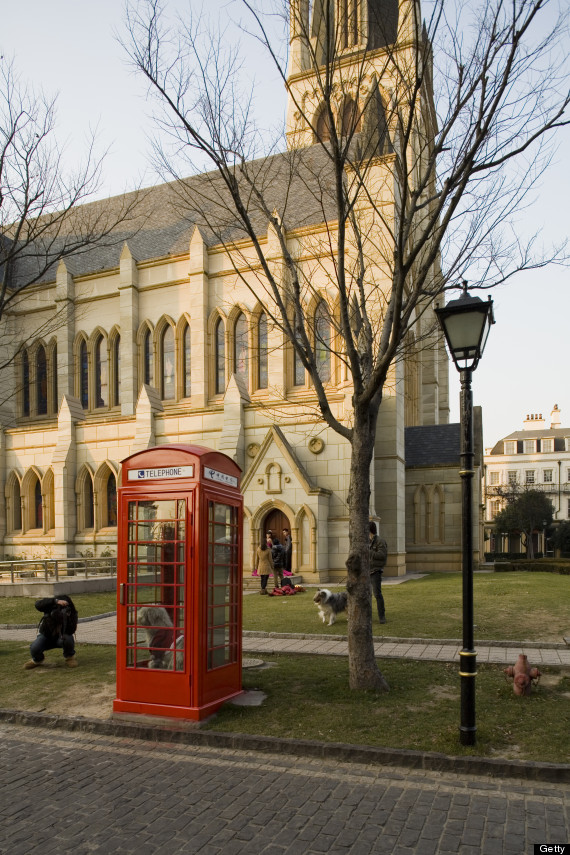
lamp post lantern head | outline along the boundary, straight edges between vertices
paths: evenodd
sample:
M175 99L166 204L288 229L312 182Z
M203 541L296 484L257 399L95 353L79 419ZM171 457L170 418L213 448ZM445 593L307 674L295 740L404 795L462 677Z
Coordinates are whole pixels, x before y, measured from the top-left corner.
M450 354L458 371L476 368L484 350L491 325L495 323L493 312L493 302L490 295L486 303L477 296L470 295L467 291L467 281L462 282L463 292L461 296L442 307L436 306L435 311L440 325L443 331Z

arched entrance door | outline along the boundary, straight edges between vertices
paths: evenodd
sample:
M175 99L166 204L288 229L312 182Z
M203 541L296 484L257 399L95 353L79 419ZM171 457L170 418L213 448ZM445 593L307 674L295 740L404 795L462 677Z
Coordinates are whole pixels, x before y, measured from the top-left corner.
M280 542L283 543L283 529L286 528L290 530L291 526L287 516L282 511L274 509L268 513L263 522L261 534L262 537L270 530L278 536Z

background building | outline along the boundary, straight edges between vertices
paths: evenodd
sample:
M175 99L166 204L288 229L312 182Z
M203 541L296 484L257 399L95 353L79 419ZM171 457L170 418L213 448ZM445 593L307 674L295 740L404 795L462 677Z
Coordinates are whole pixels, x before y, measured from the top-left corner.
M561 427L561 412L555 403L548 422L539 414L529 414L524 421L522 430L513 432L485 451L484 487L485 505L484 519L486 551L495 552L524 551L517 537L502 536L496 539L493 533L493 521L496 515L504 506L504 500L499 493L511 484L542 491L548 495L553 507L553 520L554 524L570 519L570 428ZM545 552L543 534L536 535L537 541L536 546L539 551Z

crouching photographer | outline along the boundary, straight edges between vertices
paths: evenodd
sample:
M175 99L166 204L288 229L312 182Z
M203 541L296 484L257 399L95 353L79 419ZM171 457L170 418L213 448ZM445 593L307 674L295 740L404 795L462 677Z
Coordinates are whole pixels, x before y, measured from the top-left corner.
M31 659L23 666L26 670L41 666L45 659L45 651L56 648L62 648L66 665L70 667L76 667L74 634L77 628L78 618L78 613L69 595L61 595L57 597L45 598L36 601L35 608L44 614L38 626L38 636L30 646Z

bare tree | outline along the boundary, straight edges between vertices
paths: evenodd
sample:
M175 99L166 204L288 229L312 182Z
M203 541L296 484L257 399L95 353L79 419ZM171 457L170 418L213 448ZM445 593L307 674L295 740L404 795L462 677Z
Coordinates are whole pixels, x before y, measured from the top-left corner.
M288 93L287 151L279 138L269 139L254 122L253 91L244 91L238 52L225 33L207 31L202 17L168 22L166 5L157 0L142 0L127 5L127 50L134 65L142 72L161 106L156 154L168 176L200 172L208 161L213 171L176 185L181 207L225 249L238 275L263 303L311 379L321 418L351 444L348 577L350 687L388 689L374 659L369 578L368 533L371 467L380 405L394 365L413 332L417 340L433 343L436 336L432 304L466 275L474 288L489 288L512 277L517 270L543 265L559 253L536 257L532 238L524 243L516 232L515 218L549 158L553 131L566 123L569 100L559 17L547 32L549 0L489 0L480 8L461 3L453 16L444 0L432 0L424 23L417 0L388 0L360 3L331 0L236 0L249 17L249 32L276 66ZM352 388L352 410L346 418L335 409L323 371L323 356L332 351L346 368ZM323 291L336 334L327 339L306 306ZM254 260L237 243L244 237L254 251ZM269 258L268 243L279 249Z
M2 57L0 61L0 320L10 307L20 301L24 290L54 278L57 264L61 261L99 247L124 241L126 234L137 230L138 193L127 194L111 206L104 202L84 204L99 187L103 159L96 155L94 136L88 141L85 163L72 171L66 170L64 152L56 138L56 100L34 90L23 82L17 73L14 62ZM53 331L55 322L53 318L48 327Z

